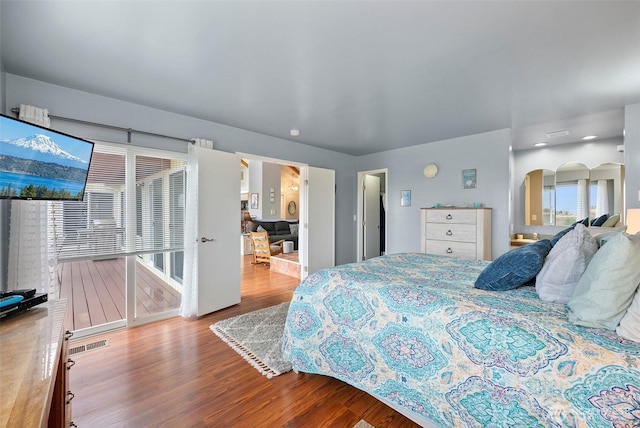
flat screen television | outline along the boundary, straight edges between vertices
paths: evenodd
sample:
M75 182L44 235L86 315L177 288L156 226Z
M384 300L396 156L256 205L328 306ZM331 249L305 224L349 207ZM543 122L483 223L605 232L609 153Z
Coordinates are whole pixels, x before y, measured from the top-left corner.
M94 146L92 142L0 114L0 199L59 200L83 200L84 193Z

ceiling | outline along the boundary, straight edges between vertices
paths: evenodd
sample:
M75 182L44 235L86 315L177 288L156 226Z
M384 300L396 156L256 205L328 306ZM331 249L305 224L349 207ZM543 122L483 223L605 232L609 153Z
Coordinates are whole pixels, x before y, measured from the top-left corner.
M0 56L5 72L349 154L360 155L512 127L515 149L529 149L534 142L567 143L578 141L583 135L594 134L602 138L622 136L625 105L640 102L640 1L481 2L440 1L163 1L0 1ZM548 139L546 132L569 130L569 136ZM300 136L291 137L290 129L300 129Z

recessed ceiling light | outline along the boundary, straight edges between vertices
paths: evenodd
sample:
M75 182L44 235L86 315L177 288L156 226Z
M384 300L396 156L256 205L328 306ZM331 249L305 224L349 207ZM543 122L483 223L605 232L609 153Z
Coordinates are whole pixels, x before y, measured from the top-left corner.
M558 130L560 131L555 131L547 133L546 134L547 137L550 138L565 136L569 135L569 131L565 130Z
M590 135L582 137L582 140L590 140L595 139L599 136L593 135Z
M534 146L537 147L541 147L546 145L548 143L544 142L537 142L539 143L535 143Z
M291 129L290 131L290 135L293 136L299 136L300 134L300 130L296 129Z

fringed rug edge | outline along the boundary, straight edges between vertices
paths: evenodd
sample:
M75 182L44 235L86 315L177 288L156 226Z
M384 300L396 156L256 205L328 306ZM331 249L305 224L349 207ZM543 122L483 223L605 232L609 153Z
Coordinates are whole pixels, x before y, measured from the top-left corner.
M236 340L214 324L210 326L211 331L219 337L223 341L226 343L246 361L263 375L270 379L274 376L282 375L282 373L269 367L269 366L262 361L249 350L236 341Z

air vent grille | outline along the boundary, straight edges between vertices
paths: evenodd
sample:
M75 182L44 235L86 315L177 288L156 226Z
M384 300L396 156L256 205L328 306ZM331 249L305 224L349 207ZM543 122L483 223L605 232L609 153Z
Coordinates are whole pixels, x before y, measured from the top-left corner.
M107 340L101 340L87 344L74 347L69 349L69 355L74 355L89 351L95 349L108 346L108 344Z

